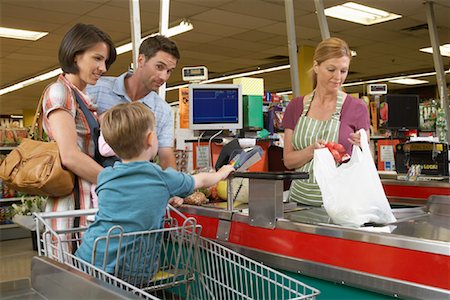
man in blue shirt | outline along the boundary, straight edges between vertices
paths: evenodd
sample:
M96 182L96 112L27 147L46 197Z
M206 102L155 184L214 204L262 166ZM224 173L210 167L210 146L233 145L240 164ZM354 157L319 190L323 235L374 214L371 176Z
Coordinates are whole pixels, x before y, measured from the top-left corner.
M170 107L157 93L158 89L167 81L175 68L180 57L178 49L175 43L171 40L163 36L160 35L144 39L140 45L137 65L134 72L129 71L118 77L113 77L105 76L99 79L95 86L88 86L87 91L97 105L98 114L101 114L112 107L120 103L139 101L147 105L154 113L157 121L156 128L156 133L159 145L158 153L160 165L164 170L168 167L172 167L176 170L176 161L173 150L173 142L174 138L173 127L173 115Z

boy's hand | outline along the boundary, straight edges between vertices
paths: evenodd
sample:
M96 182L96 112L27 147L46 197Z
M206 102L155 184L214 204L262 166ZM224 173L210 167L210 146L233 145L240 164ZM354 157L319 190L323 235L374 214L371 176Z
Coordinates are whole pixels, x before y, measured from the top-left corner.
M179 196L175 196L169 199L169 204L173 206L174 207L178 207L182 205L184 201L183 198L177 197Z
M234 167L232 165L228 164L221 167L217 172L218 173L221 175L221 180L223 180L227 178L230 173L235 171Z

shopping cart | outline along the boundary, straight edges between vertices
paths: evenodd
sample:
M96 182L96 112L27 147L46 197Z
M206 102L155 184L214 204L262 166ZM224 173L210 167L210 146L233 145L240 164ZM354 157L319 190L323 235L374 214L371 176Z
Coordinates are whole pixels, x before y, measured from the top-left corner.
M126 233L119 227L113 227L106 236L97 239L96 244L106 246L119 243L120 246L114 254L116 258L114 271L106 272L106 262L111 258L94 249L91 262L104 261L101 268L77 258L71 253L80 245L83 232L87 229L82 227L63 230L58 230L52 227L56 219L94 216L97 210L83 210L60 212L39 213L35 214L37 226L38 252L39 256L45 256L74 268L103 281L146 299L314 299L319 294L318 290L227 248L213 241L200 237L201 227L194 218L188 218L169 205L166 216L164 229L139 232ZM178 223L177 219L184 220L182 225Z

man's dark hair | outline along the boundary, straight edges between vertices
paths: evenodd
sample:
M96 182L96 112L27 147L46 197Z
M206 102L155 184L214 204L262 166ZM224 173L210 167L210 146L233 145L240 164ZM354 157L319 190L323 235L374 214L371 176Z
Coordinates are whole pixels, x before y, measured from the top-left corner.
M79 70L75 61L75 56L84 52L98 43L103 42L107 44L109 48L109 56L106 62L106 69L109 69L110 65L115 61L117 56L115 47L109 35L93 25L78 23L69 30L65 35L60 45L58 56L60 66L65 73L78 74Z
M139 54L143 54L147 60L155 56L158 51L163 51L170 54L178 60L180 59L180 55L179 51L175 42L166 37L162 35L158 35L156 36L150 37L142 41L139 50Z

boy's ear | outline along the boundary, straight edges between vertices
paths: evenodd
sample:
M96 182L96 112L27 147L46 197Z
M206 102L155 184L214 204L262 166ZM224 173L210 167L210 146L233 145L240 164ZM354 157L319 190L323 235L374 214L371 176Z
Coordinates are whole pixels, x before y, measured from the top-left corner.
M152 145L153 139L153 135L156 134L154 130L150 132L147 135L147 145L151 147L152 146L155 146L153 145Z

